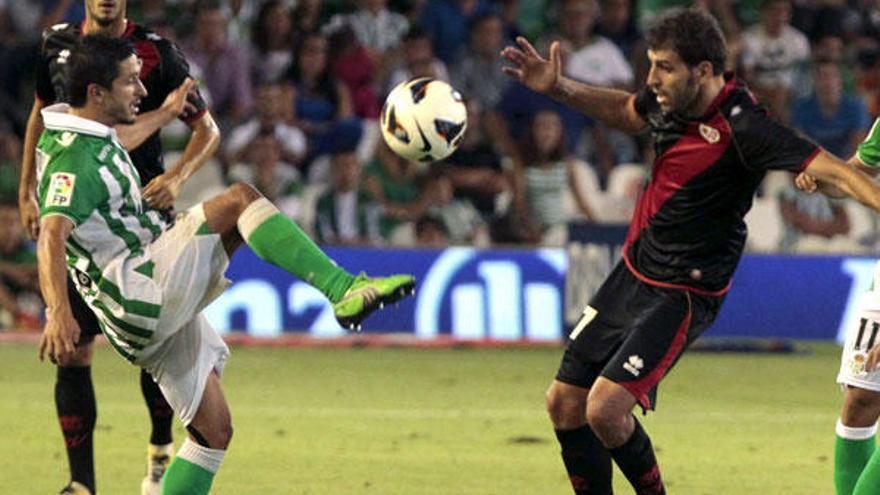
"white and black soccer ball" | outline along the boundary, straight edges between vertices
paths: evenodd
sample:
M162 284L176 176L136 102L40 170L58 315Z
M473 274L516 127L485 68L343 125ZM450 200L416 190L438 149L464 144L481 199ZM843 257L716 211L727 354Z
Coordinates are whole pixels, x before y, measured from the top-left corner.
M430 162L443 159L453 153L463 139L467 123L466 107L460 94L446 82L431 78L417 78L397 85L389 94L382 109L380 125L384 140L395 153L409 160L423 162Z

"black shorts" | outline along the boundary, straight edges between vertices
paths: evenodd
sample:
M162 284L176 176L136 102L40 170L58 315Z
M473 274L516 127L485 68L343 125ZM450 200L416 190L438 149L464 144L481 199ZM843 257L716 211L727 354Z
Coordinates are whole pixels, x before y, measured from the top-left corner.
M96 317L90 307L84 301L76 289L75 285L69 276L67 280L68 296L73 315L79 326L81 331L79 340L77 346L85 345L91 342L95 336L101 333L100 326Z
M723 296L702 295L683 288L659 287L639 280L621 261L605 281L584 312L583 316L570 335L556 379L565 383L589 389L598 377L602 376L624 387L635 397L643 409L655 409L657 387L660 381L673 366L686 348L714 321L723 300Z

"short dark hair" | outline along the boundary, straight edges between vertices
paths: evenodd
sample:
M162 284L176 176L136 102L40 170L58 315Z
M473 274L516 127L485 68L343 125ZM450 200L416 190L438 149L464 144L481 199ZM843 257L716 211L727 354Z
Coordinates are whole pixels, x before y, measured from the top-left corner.
M111 37L104 35L91 35L83 37L72 51L67 61L68 68L69 104L74 107L83 107L86 103L89 84L97 84L108 89L112 89L112 82L118 76L120 63L136 53L133 44L126 38Z
M694 67L705 60L713 65L713 73L717 75L723 73L726 65L727 51L725 39L716 19L705 11L694 8L687 9L675 9L659 18L650 28L646 36L648 47L652 50L673 49L689 67Z

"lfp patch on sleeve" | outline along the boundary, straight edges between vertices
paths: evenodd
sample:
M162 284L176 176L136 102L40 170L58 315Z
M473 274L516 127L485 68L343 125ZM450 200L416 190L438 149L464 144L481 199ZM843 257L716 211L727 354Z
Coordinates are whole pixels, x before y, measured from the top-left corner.
M76 178L75 174L63 172L52 173L50 178L50 182L46 198L45 206L49 207L54 206L70 206Z

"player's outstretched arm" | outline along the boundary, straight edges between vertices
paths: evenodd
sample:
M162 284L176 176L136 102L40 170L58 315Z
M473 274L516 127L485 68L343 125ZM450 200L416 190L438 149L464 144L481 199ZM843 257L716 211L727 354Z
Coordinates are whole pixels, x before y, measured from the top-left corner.
M189 124L192 133L180 160L165 173L153 179L144 189L144 198L150 206L159 209L166 209L171 207L176 199L182 186L216 151L219 145L221 135L218 127L209 111L205 111L200 118Z
M22 156L21 170L18 194L18 200L21 223L27 234L33 240L38 238L40 220L36 197L36 180L35 157L37 142L44 129L43 121L40 112L44 106L43 101L36 97L26 125L26 130Z
M833 193L835 189L845 197L850 197L880 213L880 187L870 177L860 170L822 150L811 161L804 172L818 180L820 184L824 184L833 189L828 189Z
M65 244L74 226L72 220L60 215L51 215L41 219L41 229L37 249L40 287L46 306L46 322L39 346L39 359L43 360L47 355L52 363L62 362L63 358L75 352L75 344L79 341L80 329L72 314L67 291L67 264L65 254Z
M193 79L187 78L184 82L168 95L160 107L152 111L139 114L134 124L122 124L115 126L119 142L129 151L134 150L157 131L187 111L187 96L192 90L194 83Z
M805 171L796 176L795 180L795 184L798 189L808 193L819 192L832 198L839 199L846 197L845 193L827 183L818 183L815 178ZM856 153L847 162L847 164L864 173L870 177L875 178L880 174L880 166L870 166L861 161Z
M517 46L506 46L501 53L502 57L512 65L503 67L503 71L533 91L550 96L607 125L633 134L642 131L647 123L635 110L635 94L620 90L590 86L566 77L562 73L561 49L558 41L550 44L549 59L544 59L524 37L517 37Z

